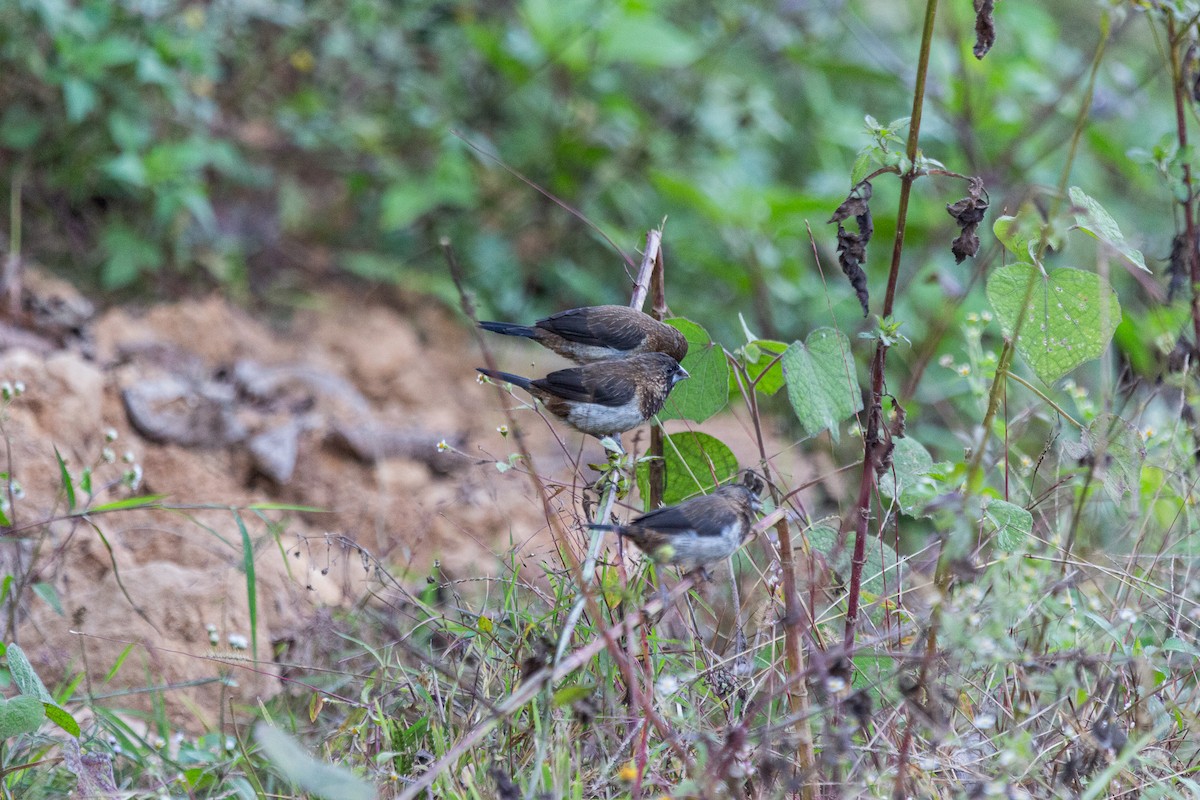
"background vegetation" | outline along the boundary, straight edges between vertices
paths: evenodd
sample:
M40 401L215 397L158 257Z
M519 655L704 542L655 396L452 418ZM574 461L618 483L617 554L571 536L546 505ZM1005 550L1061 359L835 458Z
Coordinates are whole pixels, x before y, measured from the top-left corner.
M795 546L825 554L846 583L811 601L804 667L778 636L757 643L741 695L712 688L713 660L665 637L642 640L657 656L643 684L610 653L488 734L496 772L447 769L437 785L443 796L606 796L810 791L816 778L847 793L887 795L908 779L921 795L1132 792L1188 796L1196 735L1193 370L1189 228L1198 8L1187 2L1003 2L995 9L996 47L979 61L972 3L943 1L928 56L918 165L981 178L990 202L979 256L957 264L949 243L960 231L945 208L968 193L962 180L929 176L914 183L891 321L864 318L855 290L839 275L831 217L859 177L880 165L908 173L906 118L913 108L924 7L916 2L750 2L326 0L252 3L17 0L0 5L0 173L11 191L8 248L13 257L50 266L110 301L168 297L213 286L278 312L329 282L386 283L457 306L438 240L453 241L483 317L525 319L560 307L626 301L631 287L612 281L621 257L596 229L630 254L664 217L668 303L726 349L733 371L751 379L763 353L831 326L845 334L864 388L873 347L887 339L886 385L865 393L867 410L886 393L907 411L907 440L896 425L893 474L882 466L870 540L909 554L941 542L937 589L961 588L910 613L839 559L857 520L857 492L820 498L833 524L804 515ZM526 606L515 578L500 601L420 599L429 638L411 637L413 650L472 649L472 681L496 682L460 698L464 680L379 650L379 673L410 691L404 715L383 695L346 710L331 739L292 716L292 730L379 783L399 787L425 762L458 754L454 745L521 682L511 669L543 635L553 638L573 597L569 582ZM1119 320L1080 318L1078 342L1093 357L1065 378L1021 348L1008 382L1003 339L1018 327L1024 282L1005 293L987 279L1015 261L1098 274L1120 300ZM192 795L284 791L256 756L214 739L206 768L187 777ZM860 436L821 436L789 393L732 393L844 467L863 457ZM884 174L874 181L874 233L865 261L873 315L881 313L902 182ZM837 650L846 616L862 592L874 638ZM647 696L676 738L625 721ZM144 790L170 768L138 760L121 779ZM607 621L589 614L580 639L596 642ZM52 781L21 769L6 778L15 797L19 781ZM292 758L280 742L262 744L277 760ZM1003 213L1019 219L993 236L992 225ZM797 706L797 674L814 694ZM877 576L895 555L879 547ZM34 739L9 766L47 744Z

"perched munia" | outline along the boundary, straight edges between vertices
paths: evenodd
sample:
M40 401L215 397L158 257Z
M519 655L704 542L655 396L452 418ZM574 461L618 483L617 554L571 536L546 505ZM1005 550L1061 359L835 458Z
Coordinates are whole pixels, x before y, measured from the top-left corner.
M604 305L566 310L537 321L531 326L500 322L479 322L481 328L499 334L529 338L558 354L581 364L605 359L626 357L651 352L665 353L681 363L689 350L687 340L681 332L634 308L617 305Z
M689 375L671 355L654 352L625 358L604 360L553 372L540 379L530 379L509 373L480 368L479 372L491 378L508 382L525 390L542 403L546 410L580 432L598 437L615 436L639 426L660 411L673 387Z
M644 553L655 562L675 565L686 571L704 568L708 564L725 559L735 552L750 532L755 513L761 510L758 485L738 483L721 486L710 494L692 498L676 505L659 508L622 525L592 525L593 528L616 531L619 535L632 541Z

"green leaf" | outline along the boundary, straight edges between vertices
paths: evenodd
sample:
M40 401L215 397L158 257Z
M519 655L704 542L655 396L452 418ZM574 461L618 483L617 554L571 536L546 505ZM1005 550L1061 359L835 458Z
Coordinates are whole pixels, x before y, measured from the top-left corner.
M782 359L782 368L788 391L788 398L800 422L810 436L828 428L834 441L839 439L839 422L862 409L862 400L848 337L833 328L820 328L812 332L803 343L796 341L788 347Z
M42 703L42 707L45 717L67 733L73 736L77 737L81 734L81 729L79 724L72 715L60 706L53 703Z
M272 765L279 774L304 791L329 800L370 800L376 796L373 788L348 770L316 759L290 737L264 722L259 722L254 729L255 739Z
M568 707L581 700L585 699L594 693L594 688L590 686L577 684L562 686L554 692L552 699L553 707L559 708Z
M719 440L707 434L696 432L681 432L664 436L664 486L663 501L669 505L709 491L717 485L734 477L738 470L738 462L731 450ZM642 460L637 464L636 474L639 491L645 502L649 503L649 460Z
M757 379L756 390L762 394L770 396L774 394L785 385L782 363L782 359L777 357L787 350L788 344L771 340L756 340L747 344L743 350L746 370L751 380Z
M726 406L728 402L729 366L723 348L715 344L702 326L682 318L676 318L665 321L683 333L689 344L688 354L682 362L690 377L676 385L659 415L659 420L682 419L703 422Z
M1086 194L1078 187L1070 187L1069 194L1077 227L1103 242L1131 263L1147 273L1152 272L1147 267L1142 253L1127 243L1116 222L1106 210L1094 199Z
M95 506L79 512L81 514L94 514L146 507L155 505L168 495L162 494L157 494L124 499Z
M0 741L24 733L31 733L37 730L45 718L42 702L36 697L24 694L10 699L0 698Z
M59 468L60 472L60 479L65 491L68 507L68 512L74 512L76 504L76 496L73 482L65 462L55 445L54 450Z
M1087 459L1092 462L1106 492L1114 503L1119 503L1130 496L1136 501L1140 494L1141 484L1141 471L1146 455L1143 439L1138 430L1118 416L1108 413L1102 413L1083 432L1079 443L1065 443L1063 449L1070 457L1081 460Z
M134 230L120 223L113 223L104 229L100 237L102 248L106 254L107 258L102 270L101 280L105 287L113 289L127 286L137 280L142 272L157 268L162 262L161 254L154 243L144 238Z
M854 186L861 182L870 171L873 148L863 148L858 154L853 165L850 180L850 184Z
M252 646L251 653L257 658L257 588L253 544L247 528L239 512L233 511L234 517L241 536L241 541L243 552L243 567L246 577L248 608Z
M60 600L53 585L44 582L34 583L32 588L35 594L45 602L60 616L65 616L65 614Z
M1030 279L1034 283L1022 332L1016 342L1016 348L1041 380L1051 383L1080 365L1102 355L1121 319L1121 310L1116 294L1105 280L1096 274L1072 268L1055 269L1046 275L1029 263L1016 263L993 272L987 283L986 293L1006 336L1013 335Z
M10 673L21 694L33 696L37 698L42 702L53 704L53 699L18 644L12 643L7 646L6 657Z
M997 533L996 544L999 549L1005 552L1015 552L1021 550L1033 529L1033 518L1031 513L1018 505L1000 499L991 499L984 508L985 518L994 525Z
M897 501L902 513L912 517L926 516L923 511L937 493L937 485L932 476L939 468L925 447L911 436L896 440L892 456L892 468L882 474L879 481L879 492L887 498Z

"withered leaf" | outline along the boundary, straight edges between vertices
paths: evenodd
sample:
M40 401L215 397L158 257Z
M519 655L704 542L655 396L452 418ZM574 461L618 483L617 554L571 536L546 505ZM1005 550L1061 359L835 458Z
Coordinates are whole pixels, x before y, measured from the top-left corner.
M968 257L976 256L980 246L980 240L977 233L978 226L983 220L989 205L989 199L981 178L972 177L968 179L968 196L946 207L948 212L960 226L960 235L952 241L952 251L958 264Z
M866 248L873 234L873 222L868 204L874 190L869 181L865 180L854 186L847 197L839 206L829 221L838 225L837 238L837 251L841 268L855 290L865 317L869 311L869 295L867 285L867 278L862 266L866 258ZM858 233L848 231L842 223L853 215L858 228Z
M996 37L995 23L993 15L995 0L974 0L974 8L976 12L976 42L973 49L974 56L980 61L988 53L995 43Z

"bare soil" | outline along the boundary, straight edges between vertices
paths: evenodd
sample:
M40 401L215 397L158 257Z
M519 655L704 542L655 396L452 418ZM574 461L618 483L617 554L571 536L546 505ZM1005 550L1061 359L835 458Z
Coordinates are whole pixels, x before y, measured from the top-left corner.
M474 367L483 363L471 332L443 308L421 301L332 295L278 327L265 323L218 296L141 309L116 308L87 323L85 340L54 347L10 345L0 353L0 381L22 382L26 390L3 412L10 473L22 488L9 513L13 523L3 555L5 574L30 576L7 606L10 637L21 643L48 685L84 673L81 689L99 695L125 691L115 706L144 712L160 700L175 724L194 730L219 728L225 715L281 691L281 663L315 658L332 610L386 599L390 584L378 569L418 591L435 559L446 578L475 579L502 571L507 553L530 581L543 579L543 564L559 565L542 510L521 468L500 472L516 444L497 430L507 420L494 388L477 384ZM555 509L570 522L580 513L577 500L594 474L586 465L604 459L596 442L552 427L513 399L538 470L556 486ZM134 496L160 493L175 510L127 511L70 517L54 448L76 478L90 465L94 498L77 488L76 510ZM182 394L159 403L187 445L141 431L130 421L127 393L183 385ZM523 343L497 338L494 355L504 367L527 374L563 366L555 356ZM747 465L757 460L751 430L728 414L703 427L729 444ZM252 639L244 540L252 542L257 608L257 654L240 647ZM774 443L778 466L801 475L808 471L786 447ZM312 512L248 509L264 501L324 509ZM136 489L119 483L124 471L141 469ZM294 462L271 461L292 449ZM644 449L643 438L630 437L626 444ZM440 439L454 449L438 454Z

